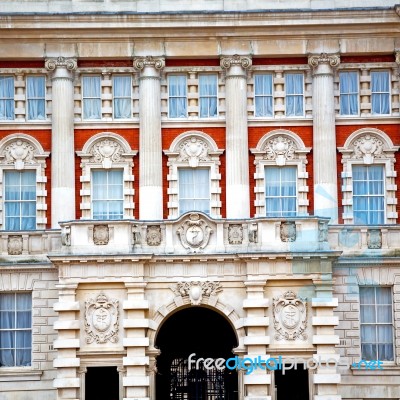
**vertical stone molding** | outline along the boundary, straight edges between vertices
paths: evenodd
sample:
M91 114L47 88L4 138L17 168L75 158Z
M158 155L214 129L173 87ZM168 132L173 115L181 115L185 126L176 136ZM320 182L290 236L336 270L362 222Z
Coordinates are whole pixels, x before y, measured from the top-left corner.
M310 55L308 61L313 70L313 127L314 179L314 214L319 216L330 217L331 223L335 223L338 218L337 187L336 141L335 127L334 98L333 68L339 65L340 61L340 56L336 54L327 54L323 53L319 55Z
M226 97L226 206L227 218L248 218L250 214L249 187L249 168L248 145L247 106L247 75L246 71L252 64L251 57L235 55L228 57L222 57L220 61L221 67L226 70L226 81L225 85Z
M77 60L73 58L58 57L46 60L45 65L46 69L53 72L52 77L52 135L51 164L51 193L52 199L51 224L52 228L59 228L59 221L75 219L75 194L74 149L74 97L73 74L77 67Z
M140 219L149 220L158 220L163 218L162 166L161 114L161 99L160 72L165 65L164 58L143 57L135 58L133 64L135 69L140 70L139 97L139 112L140 126L139 149L140 153L139 162L139 207Z

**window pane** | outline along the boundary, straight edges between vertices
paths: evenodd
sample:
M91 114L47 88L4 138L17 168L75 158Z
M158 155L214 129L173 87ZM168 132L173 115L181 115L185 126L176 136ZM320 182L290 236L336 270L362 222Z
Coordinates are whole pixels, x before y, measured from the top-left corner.
M266 116L273 116L273 107L272 84L272 74L258 74L254 76L255 109L255 116L259 117Z
M340 84L340 115L358 115L358 106L359 100L358 91L358 72L342 72L339 74Z
M179 208L180 214L190 211L201 211L206 213L210 213L210 184L209 169L189 169L181 168L178 170L179 182Z
M4 190L5 208L5 230L32 230L36 228L36 171L4 171L4 180L5 186Z
M199 75L199 87L200 109L200 117L203 118L213 117L217 116L217 92L218 82L217 75Z
M84 76L82 79L83 106L83 119L101 119L101 80L100 76Z
M169 118L187 118L187 96L186 75L170 75L168 78L169 104Z
M114 110L114 118L119 119L124 119L131 118L131 76L114 76L113 81L113 88Z
M14 120L14 76L0 76L0 120Z
M123 170L100 170L96 171L92 171L92 203L93 219L123 219L123 202L124 198L123 191Z
M390 114L390 77L388 71L372 71L371 74L371 102L372 114Z
M45 77L37 77L27 76L27 92L28 114L28 120L45 120Z
M265 183L266 205L266 216L276 217L279 216L292 216L296 215L297 203L297 171L296 167L289 166L287 167L265 167Z

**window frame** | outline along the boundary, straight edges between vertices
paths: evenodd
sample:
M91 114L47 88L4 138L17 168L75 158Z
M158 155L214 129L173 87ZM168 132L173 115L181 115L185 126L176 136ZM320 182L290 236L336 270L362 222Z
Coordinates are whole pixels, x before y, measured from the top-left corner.
M370 93L371 115L374 116L390 116L392 113L392 98L391 71L386 69L379 70L375 69L371 69L370 72ZM373 73L387 73L388 77L388 92L373 92L372 89L372 77ZM388 113L377 113L373 112L373 105L372 107L373 99L373 95L375 94L380 94L378 95L387 94L388 96Z
M298 118L305 117L305 79L304 72L299 72L289 71L291 72L286 71L284 74L285 96L284 100L285 106L285 117L288 118ZM302 78L302 93L300 94L288 94L288 92L287 87L288 87L286 78L290 75L300 75ZM298 96L297 97L301 96L302 98L302 114L288 115L287 108L287 98L290 96L294 97Z
M338 72L339 82L339 116L342 117L356 117L360 116L360 75L358 70L342 70ZM342 93L341 76L341 75L345 74L356 74L357 88L357 92L353 93ZM357 103L357 113L353 114L342 113L341 102L342 95L343 96L347 96L347 98L350 98L350 96L353 96L356 95Z
M5 291L7 292L0 292L0 296L2 295L13 294L15 299L15 305L14 310L12 310L15 315L15 328L11 329L2 329L0 324L0 332L7 331L11 331L15 333L18 331L30 331L31 335L30 352L30 358L29 365L18 365L8 366L4 365L4 366L0 364L0 374L2 369L8 369L12 370L24 368L25 369L31 369L33 364L33 305L32 307L33 301L32 292L25 291L11 292ZM30 294L30 298L31 304L30 310L24 310L25 312L30 311L30 328L17 328L17 311L21 311L17 307L17 295L21 294ZM9 348L14 351L14 355L17 349L16 345L14 348ZM0 311L11 311L9 310L2 310L0 306ZM4 349L6 348L0 348L0 351Z
M27 75L26 80L26 90L25 94L26 102L26 120L29 121L46 121L47 117L46 96L47 92L46 87L46 76L44 75ZM43 97L35 98L30 98L28 95L28 80L32 78L43 78L44 82L43 81L44 95ZM29 101L33 100L37 101L41 100L43 101L44 109L44 117L43 119L33 118L29 118Z
M2 77L3 78L11 78L13 83L13 96L8 98L6 97L2 97L0 98L0 102L4 101L5 105L7 101L10 101L12 105L12 118L0 118L0 122L16 121L15 120L15 88L15 77L14 75L4 74L5 75L0 75L0 81Z
M359 287L359 302L360 308L359 312L360 330L360 348L361 358L365 359L362 350L363 345L362 336L362 326L369 325L373 325L375 328L375 333L377 333L377 329L379 325L391 326L392 338L391 344L392 346L393 360L384 360L384 362L392 363L396 361L396 356L395 333L394 318L393 295L393 286L369 285L364 285ZM374 312L376 317L377 313L377 306L382 305L390 305L388 304L378 304L376 301L377 297L376 290L377 288L381 289L384 288L389 289L390 293L391 303L390 302L391 310L391 322L381 323L376 322L372 323L364 323L361 321L362 309L363 304L361 302L361 289L367 289L372 287L374 290L374 304L364 304L370 306L374 306ZM379 346L380 342L377 341L373 344L377 347L375 350L378 357L374 360L379 359Z
M188 85L187 83L188 79L187 74L183 73L179 74L180 73L171 73L167 75L167 83L168 105L168 118L171 119L187 119L188 117ZM184 77L185 81L185 96L171 96L170 91L171 86L170 81L171 76L178 77ZM184 98L185 100L185 107L186 115L182 117L180 116L171 116L171 98L174 99L180 98Z
M200 119L207 119L218 118L219 114L219 82L219 78L218 73L213 73L209 72L211 73L199 73L198 76L198 91L199 99L198 106L199 112L198 110L198 115ZM200 86L200 81L202 76L214 76L216 80L215 83L216 94L212 96L210 95L204 95L202 96L200 90L201 84ZM208 101L207 116L201 116L201 101L202 97L203 99L208 99ZM210 112L209 102L211 98L215 98L216 106L216 111L215 115L210 116L209 110Z
M112 77L112 116L114 121L122 121L131 120L133 117L133 108L132 104L133 98L133 80L131 75L127 74L114 74ZM116 96L115 93L115 80L119 78L128 78L129 80L129 91L130 91L129 95L125 96ZM116 108L115 105L115 101L118 99L124 99L128 101L129 101L129 107L130 111L128 117L116 117L115 112Z
M81 76L81 87L82 115L82 121L100 121L102 118L102 80L101 75L95 74L86 74ZM97 97L85 96L84 91L84 80L87 78L98 78L99 80L100 97ZM85 100L99 100L100 104L100 114L98 118L85 118Z
M254 97L254 112L253 114L255 118L274 118L274 105L275 107L274 100L274 75L271 70L271 72L263 72L259 71L261 72L254 73L253 77L254 85L253 91ZM256 91L256 77L259 76L269 76L271 79L271 94L257 94ZM257 98L271 98L271 106L272 110L270 115L257 115Z

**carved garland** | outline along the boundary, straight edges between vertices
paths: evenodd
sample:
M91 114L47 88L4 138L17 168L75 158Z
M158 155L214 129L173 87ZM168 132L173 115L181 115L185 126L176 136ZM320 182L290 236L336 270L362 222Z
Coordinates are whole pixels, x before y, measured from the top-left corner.
M201 304L204 297L216 296L222 289L219 282L205 281L204 282L198 281L191 281L189 282L179 282L174 286L170 287L176 296L189 297L190 301L192 305L197 305Z

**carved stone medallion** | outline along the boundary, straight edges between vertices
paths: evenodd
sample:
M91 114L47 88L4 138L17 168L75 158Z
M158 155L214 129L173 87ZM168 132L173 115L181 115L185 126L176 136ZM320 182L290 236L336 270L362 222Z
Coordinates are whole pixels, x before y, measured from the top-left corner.
M288 291L282 296L273 299L273 309L274 327L276 332L275 337L276 340L294 340L298 339L303 340L307 340L307 335L305 332L307 325L307 304L305 299L298 298L294 292Z
M242 226L237 224L233 224L228 226L228 238L229 244L242 244L243 240L243 228Z
M93 299L88 299L85 303L85 330L87 334L86 341L89 344L95 342L99 344L109 342L114 343L118 342L118 335L119 305L119 301L115 299L109 299L105 294L100 293L95 300Z
M161 232L161 228L158 224L153 226L149 226L147 227L146 236L146 240L148 245L151 246L158 246L161 244L162 238Z
M213 232L210 226L202 219L201 219L199 214L195 213L191 213L188 220L183 223L182 226L177 229L177 233L184 248L188 249L190 251L194 252L198 252L205 248L209 241L210 235Z
M109 227L106 225L95 225L93 229L93 240L94 244L99 245L107 245L109 241Z
M122 155L124 151L121 146L117 141L110 139L104 139L104 140L96 142L90 150L92 156L90 160L92 162L98 163L102 163L104 169L109 169L112 167L113 162L117 162L121 161Z
M203 296L210 296L215 295L222 290L219 282L215 282L207 281L203 282L197 281L192 281L188 282L178 282L176 286L172 287L171 288L176 296L184 297L188 296L192 305L198 305L202 303Z
M281 222L280 229L280 237L282 242L294 242L296 239L296 227L295 222L291 221L284 221L286 222Z
M35 149L33 145L26 141L19 139L6 146L3 152L5 159L6 164L15 164L15 169L20 170L24 168L24 164L32 164L36 162L34 158Z
M196 136L192 136L184 141L184 142L180 144L179 156L177 161L187 161L190 167L198 167L200 161L208 161L210 158L208 154L209 150L210 150L208 145L205 141L200 138Z
M369 249L381 249L382 247L382 237L381 230L377 229L369 229L367 235L367 244Z
M265 148L266 153L264 158L268 160L275 160L276 164L281 166L286 164L286 160L292 160L295 158L295 154L296 146L293 140L283 136L277 136L267 141Z
M358 138L353 142L351 146L354 149L353 158L360 159L362 158L365 164L372 164L375 157L376 158L384 158L383 149L383 142L377 137L373 135L367 134Z
M13 235L8 237L8 254L11 255L20 255L22 254L23 246L23 241L22 236L17 235Z

